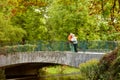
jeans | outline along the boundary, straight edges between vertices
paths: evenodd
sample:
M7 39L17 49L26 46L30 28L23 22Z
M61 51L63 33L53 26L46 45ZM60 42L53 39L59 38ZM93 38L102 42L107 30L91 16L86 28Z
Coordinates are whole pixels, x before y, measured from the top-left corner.
M77 44L73 44L74 48L74 52L78 52L77 49Z

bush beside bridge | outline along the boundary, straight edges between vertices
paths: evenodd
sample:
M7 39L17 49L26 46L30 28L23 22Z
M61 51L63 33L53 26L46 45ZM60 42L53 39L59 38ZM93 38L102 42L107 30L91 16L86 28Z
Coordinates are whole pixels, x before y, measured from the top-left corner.
M35 50L36 46L37 45L25 44L23 45L19 45L5 46L0 48L0 52L3 53L7 53L20 52L33 51Z

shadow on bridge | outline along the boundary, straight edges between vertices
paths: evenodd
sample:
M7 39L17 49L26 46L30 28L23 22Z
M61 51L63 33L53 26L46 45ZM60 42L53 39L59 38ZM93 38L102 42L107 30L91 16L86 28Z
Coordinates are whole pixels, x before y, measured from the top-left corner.
M23 63L19 64L9 65L4 67L6 78L8 80L38 80L39 78L39 69L48 66L46 67L51 66L60 65L60 64L46 63Z

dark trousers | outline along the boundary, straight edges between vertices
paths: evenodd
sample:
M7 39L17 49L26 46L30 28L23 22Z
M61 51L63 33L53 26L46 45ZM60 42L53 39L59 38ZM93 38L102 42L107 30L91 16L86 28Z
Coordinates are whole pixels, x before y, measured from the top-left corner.
M73 44L74 48L74 51L77 52L78 52L77 49L77 44Z

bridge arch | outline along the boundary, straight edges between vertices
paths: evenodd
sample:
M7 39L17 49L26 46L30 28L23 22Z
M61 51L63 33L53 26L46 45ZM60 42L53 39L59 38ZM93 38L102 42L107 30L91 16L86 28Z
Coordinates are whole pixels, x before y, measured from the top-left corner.
M39 69L43 68L42 67L50 66L59 65L59 64L48 63L44 63L36 62L38 63L31 62L33 63L22 63L9 65L4 67L4 68L6 79L22 78L31 77L37 77L39 74Z

